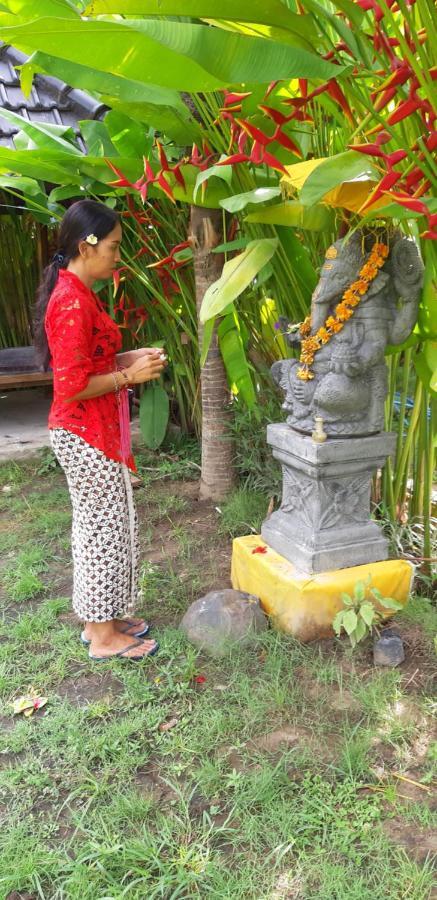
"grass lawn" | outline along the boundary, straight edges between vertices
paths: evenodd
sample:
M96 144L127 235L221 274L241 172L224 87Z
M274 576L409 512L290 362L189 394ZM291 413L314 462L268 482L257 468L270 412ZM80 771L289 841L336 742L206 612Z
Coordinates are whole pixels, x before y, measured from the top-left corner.
M2 595L0 629L0 898L11 900L145 900L183 898L248 900L428 900L432 897L432 861L436 820L433 791L437 753L432 731L433 638L437 617L428 600L415 598L397 621L406 645L406 662L397 670L374 669L369 644L351 655L346 641L324 641L305 646L270 630L249 650L212 662L188 644L176 626L189 603L206 590L229 586L231 534L247 532L266 511L268 499L242 493L219 509L197 500L198 461L193 447L190 453L145 454L140 458L144 485L136 493L141 521L144 611L161 643L161 653L143 663L90 663L70 608L71 570L69 543L70 510L65 480L47 452L38 460L0 467ZM12 716L11 701L31 686L48 697L47 706L28 719Z

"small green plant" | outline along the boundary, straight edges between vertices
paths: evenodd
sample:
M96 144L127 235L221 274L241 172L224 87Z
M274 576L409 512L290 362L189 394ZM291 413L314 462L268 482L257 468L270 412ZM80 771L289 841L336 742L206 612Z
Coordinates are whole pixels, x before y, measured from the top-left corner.
M353 648L374 630L377 630L384 618L384 614L375 603L387 610L398 611L402 609L402 604L390 597L384 597L378 589L358 580L354 587L354 592L352 596L344 592L340 593L344 608L337 613L333 621L333 629L338 636L343 629L347 634Z
M50 474L60 468L59 464L53 452L50 447L44 447L39 453L39 462L34 474L38 476L42 476Z

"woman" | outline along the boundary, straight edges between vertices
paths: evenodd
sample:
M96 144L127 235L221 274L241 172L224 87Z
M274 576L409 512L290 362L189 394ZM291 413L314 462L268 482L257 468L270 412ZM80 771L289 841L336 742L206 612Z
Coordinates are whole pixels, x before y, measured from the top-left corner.
M35 343L38 355L45 367L51 362L54 380L54 394L49 420L52 447L67 478L73 508L72 547L74 570L73 609L85 623L82 640L90 645L89 658L100 661L116 657L137 661L157 651L158 642L144 639L150 627L142 620L126 618L134 609L138 585L138 523L134 506L129 471L136 469L131 453L127 387L159 378L166 364L164 353L151 347L120 354L121 337L118 327L104 310L92 287L96 281L110 277L120 260L121 225L117 213L97 201L81 200L70 206L62 221L59 234L59 249L44 274L38 291L35 321Z

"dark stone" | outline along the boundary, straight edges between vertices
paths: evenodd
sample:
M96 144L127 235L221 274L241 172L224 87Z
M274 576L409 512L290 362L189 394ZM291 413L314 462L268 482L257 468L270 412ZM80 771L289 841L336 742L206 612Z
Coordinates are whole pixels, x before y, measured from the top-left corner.
M394 667L401 664L405 658L404 646L401 638L398 633L391 629L385 629L379 639L375 640L373 649L374 665Z

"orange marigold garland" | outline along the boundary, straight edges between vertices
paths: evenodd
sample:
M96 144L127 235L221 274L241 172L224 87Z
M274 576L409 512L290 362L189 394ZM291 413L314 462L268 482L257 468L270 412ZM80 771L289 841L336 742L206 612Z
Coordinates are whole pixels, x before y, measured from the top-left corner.
M344 293L333 314L328 317L323 325L315 334L311 336L311 316L306 317L299 329L302 339L300 360L301 366L297 372L299 378L306 381L313 379L314 374L311 368L316 354L320 348L328 343L333 335L341 331L347 321L353 316L354 310L367 292L370 282L374 280L379 270L383 266L389 252L388 246L382 243L376 242L373 246L367 261L360 271L358 278Z

